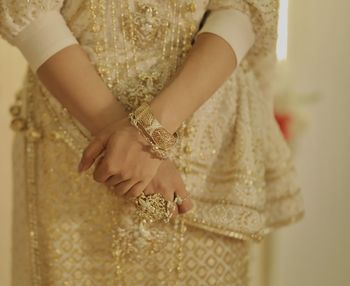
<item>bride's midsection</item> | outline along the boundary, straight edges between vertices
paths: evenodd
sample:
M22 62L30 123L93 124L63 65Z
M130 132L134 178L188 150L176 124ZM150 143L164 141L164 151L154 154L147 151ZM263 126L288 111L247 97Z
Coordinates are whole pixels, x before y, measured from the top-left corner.
M147 0L133 1L123 0L121 1L89 1L79 4L67 3L63 12L68 24L108 87L113 90L114 94L130 106L136 104L125 100L126 94L133 94L142 87L141 93L146 93L150 96L142 96L146 100L159 92L183 61L190 48L204 15L208 0L198 1L183 0L171 1L158 0L154 1Z
M119 4L128 0L114 1L77 1L67 0L63 8L62 13L66 20L68 25L94 65L102 78L118 100L128 109L134 108L144 101L149 101L160 92L170 79L187 54L205 12L208 0L196 1L194 7L189 0L167 1L162 0L152 1L147 0L129 1L129 10L125 10L125 4L122 8ZM80 134L83 128L66 112L58 101L49 94L45 95L39 84L35 89L35 93L43 95L35 98L49 119L56 118L52 123L61 125L53 128L61 130L56 133L48 131L53 134L52 138L65 137L58 133L72 135L67 142L83 141ZM97 2L108 6L96 5Z

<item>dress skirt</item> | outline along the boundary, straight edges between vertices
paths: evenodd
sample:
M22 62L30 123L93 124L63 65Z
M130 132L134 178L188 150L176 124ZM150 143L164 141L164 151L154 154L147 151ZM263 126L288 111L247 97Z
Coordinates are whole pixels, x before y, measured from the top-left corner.
M23 133L16 133L14 141L13 155L14 169L14 185L12 286L51 285L186 285L248 285L249 247L250 242L236 239L206 231L199 228L183 225L179 216L168 224L162 223L156 226L139 231L139 226L133 225L132 212L133 205L110 193L108 189L94 182L88 174L79 175L76 169L79 159L64 142L41 139L35 142L28 140ZM137 230L132 233L128 230ZM163 241L160 236L166 237Z

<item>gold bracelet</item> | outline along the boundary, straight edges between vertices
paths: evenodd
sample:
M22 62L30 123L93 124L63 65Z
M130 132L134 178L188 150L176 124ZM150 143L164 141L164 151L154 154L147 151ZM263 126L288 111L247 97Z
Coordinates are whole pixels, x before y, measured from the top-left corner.
M177 131L173 135L163 127L153 114L149 104L147 102L143 102L134 112L135 116L135 120L141 125L144 130L152 139L158 147L164 150L170 149L177 143L178 137Z
M155 154L159 159L164 160L169 159L170 156L169 151L170 150L163 150L158 147L145 133L143 130L135 120L133 115L131 112L129 115L130 122L134 127L138 129L139 134L143 136L149 144L151 148L150 149L151 153Z
M174 133L174 135L167 131L159 122L154 116L150 108L149 104L145 102L140 105L134 112L129 112L129 117L131 124L139 130L140 134L144 136L147 141L151 146L151 151L155 154L161 159L169 159L170 155L169 154L170 149L175 146L178 141L179 136L177 132Z

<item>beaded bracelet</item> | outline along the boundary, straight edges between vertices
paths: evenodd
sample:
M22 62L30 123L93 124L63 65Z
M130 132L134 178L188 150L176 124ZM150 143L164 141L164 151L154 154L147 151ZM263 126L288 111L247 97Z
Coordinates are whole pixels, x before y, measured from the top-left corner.
M132 125L136 127L139 131L141 135L143 135L151 146L151 151L156 154L159 158L164 159L169 159L169 152L172 147L174 147L177 142L179 137L177 132L172 134L166 130L154 116L148 103L144 102L134 111L129 113L129 118Z

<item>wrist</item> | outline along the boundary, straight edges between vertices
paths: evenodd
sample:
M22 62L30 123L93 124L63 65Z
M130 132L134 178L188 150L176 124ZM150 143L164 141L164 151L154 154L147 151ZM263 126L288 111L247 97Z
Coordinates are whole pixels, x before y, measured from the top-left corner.
M116 103L109 106L104 110L92 118L90 126L88 128L92 135L95 135L105 128L113 123L121 120L127 118L128 113L125 110L122 105L116 102Z
M184 119L184 110L179 111L180 107L179 96L178 97L179 92L176 93L170 90L165 90L154 99L150 103L150 107L152 112L154 116L164 128L168 131L173 134L181 125Z

